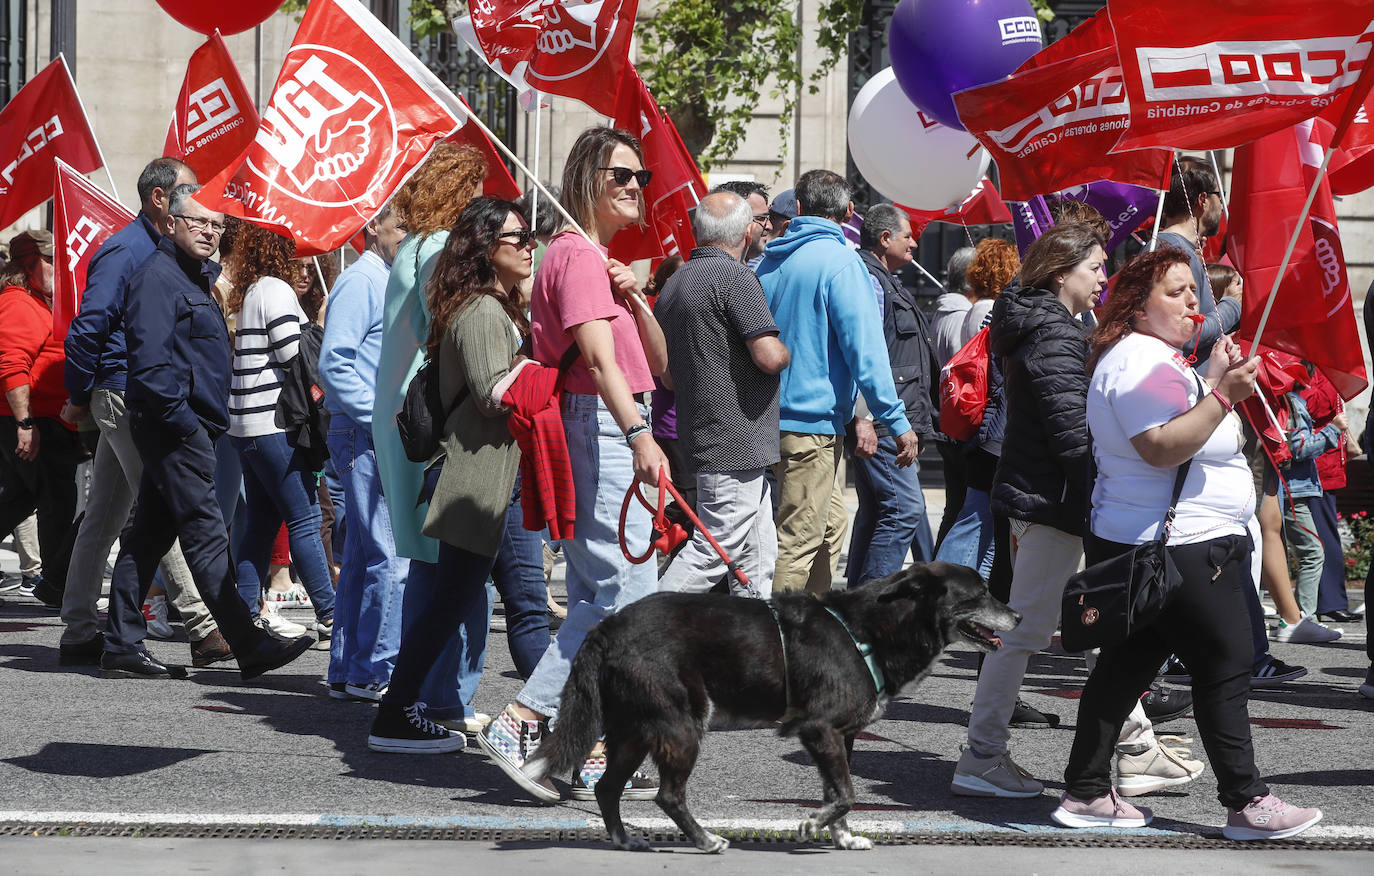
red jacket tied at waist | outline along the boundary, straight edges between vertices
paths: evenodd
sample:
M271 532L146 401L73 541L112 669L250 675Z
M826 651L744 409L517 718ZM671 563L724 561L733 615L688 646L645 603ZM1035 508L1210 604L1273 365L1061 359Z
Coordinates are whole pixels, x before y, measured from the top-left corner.
M535 532L548 527L550 539L573 538L576 513L574 483L561 413L561 385L559 369L532 361L526 363L502 398L502 404L510 410L508 425L521 450L520 464L522 483L523 527Z

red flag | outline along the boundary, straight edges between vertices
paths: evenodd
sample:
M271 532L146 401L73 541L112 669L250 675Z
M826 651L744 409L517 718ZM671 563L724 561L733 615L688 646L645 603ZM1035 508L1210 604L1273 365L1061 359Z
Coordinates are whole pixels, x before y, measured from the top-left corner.
M26 83L0 112L0 227L10 226L23 214L52 197L56 158L64 160L78 173L88 173L102 167L104 163L64 59L59 56Z
M136 216L116 200L107 195L69 165L59 159L55 161L54 206L54 268L53 335L58 338L65 338L70 322L78 312L86 281L89 262L106 238L133 220Z
M609 245L611 256L625 262L646 258L657 258L679 253L685 257L695 245L688 211L706 194L706 187L694 162L683 146L673 123L661 109L631 66L626 70L615 115L615 125L639 138L643 150L645 168L653 172L653 179L644 193L645 209L644 224L627 227L614 236Z
M322 254L342 246L377 212L423 160L435 143L450 136L469 119L457 97L357 0L314 0L309 6L279 74L253 143L240 161L204 184L210 194L204 204L294 237L298 256Z
M1328 178L1333 195L1344 196L1353 195L1374 187L1374 92L1371 92L1354 115L1343 139L1332 158L1328 171Z
M482 191L484 195L511 201L518 199L522 193L504 162L504 158L484 132L477 125L464 125L448 139L453 142L467 144L473 146L483 154L487 165L487 174L484 180ZM465 99L460 97L465 108L470 108Z
M906 212L911 221L913 237L918 237L931 222L936 221L967 225L997 224L1011 222L1013 217L1003 200L988 178L984 177L965 200L959 204L942 211L921 211L901 205L896 205Z
M1103 48L1115 48L1115 38L1104 6L1091 18L1076 27L1066 35L1044 47L1015 70L1014 75L1091 53Z
M1328 140L1311 119L1241 147L1235 151L1228 248L1233 262L1245 277L1246 292L1242 299L1241 337L1253 339L1282 258L1296 229L1299 240L1280 286L1261 340L1262 344L1309 360L1321 368L1345 399L1352 398L1368 385L1331 192L1323 179L1305 227L1297 230L1294 225L1316 176Z
M1319 4L1281 0L1257 4L1252 0L1210 0L1201 11L1196 0L1113 0L1107 7L1117 40L1130 106L1130 125L1114 148L1118 151L1162 146L1199 150L1226 148L1242 144L1309 118L1340 100L1341 93L1356 83L1374 45L1374 23L1371 19L1369 0L1327 0Z
M220 35L217 30L191 56L163 148L164 155L180 158L195 171L198 178L208 179L235 162L252 142L259 123L259 117L250 95Z
M577 99L603 115L615 116L617 91L628 64L628 51L639 0L485 0L470 5L470 23L482 55L488 64L519 87L528 86L546 93Z
M1172 153L1166 150L1153 150L1127 155L1107 155L1131 119L1116 48L1109 46L1015 74L1004 80L957 93L953 97L962 122L997 161L1003 198L1021 201L1086 182L1106 179L1158 189L1167 176ZM1096 18L1090 21L1098 34L1109 29Z

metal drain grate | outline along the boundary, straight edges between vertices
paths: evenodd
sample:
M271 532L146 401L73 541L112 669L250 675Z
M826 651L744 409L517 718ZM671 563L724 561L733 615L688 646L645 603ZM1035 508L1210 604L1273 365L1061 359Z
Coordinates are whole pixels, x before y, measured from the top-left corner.
M0 822L0 836L231 839L332 840L389 840L567 844L608 842L603 830L439 828L409 827L232 825L52 823ZM1001 846L1005 847L1230 850L1374 851L1374 842L1362 840L1333 840L1319 841L1283 840L1260 843L1236 843L1222 839L1189 835L1159 836L1072 836L1002 834L915 834L865 833L878 845ZM794 831L716 830L734 844L798 844ZM646 834L651 844L686 843L684 835L659 831Z

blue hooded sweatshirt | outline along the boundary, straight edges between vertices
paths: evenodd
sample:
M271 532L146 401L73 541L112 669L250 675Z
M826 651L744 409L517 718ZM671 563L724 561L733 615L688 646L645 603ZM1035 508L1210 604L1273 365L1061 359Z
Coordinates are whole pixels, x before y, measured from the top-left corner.
M791 352L791 365L780 374L780 428L785 431L814 434L842 434L852 417L858 391L862 391L874 419L896 436L911 429L893 382L879 306L867 271L856 253L849 249L838 223L815 216L800 216L792 220L784 236L769 243L757 272L782 340Z

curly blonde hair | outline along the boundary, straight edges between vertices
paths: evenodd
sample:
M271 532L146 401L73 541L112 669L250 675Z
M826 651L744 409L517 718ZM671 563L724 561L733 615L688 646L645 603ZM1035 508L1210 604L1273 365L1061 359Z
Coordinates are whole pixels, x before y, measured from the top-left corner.
M225 267L234 284L224 306L231 316L240 310L247 290L260 279L267 276L278 278L291 285L299 271L292 262L296 247L294 240L263 227L245 221L239 229Z
M442 141L437 145L415 173L396 193L392 202L397 218L410 234L422 236L450 228L470 201L479 194L487 171L486 160L475 147Z
M974 257L966 272L967 283L972 294L978 299L996 298L1021 268L1016 248L1007 241L995 238L987 238L977 244Z

